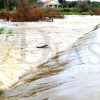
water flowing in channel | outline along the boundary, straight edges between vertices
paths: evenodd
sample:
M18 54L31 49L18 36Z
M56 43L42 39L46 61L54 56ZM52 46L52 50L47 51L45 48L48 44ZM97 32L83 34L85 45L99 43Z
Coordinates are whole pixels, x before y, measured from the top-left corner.
M20 81L15 84L8 90L1 94L0 100L99 100L100 98L100 63L99 59L100 51L100 26L98 26L95 30L86 34L77 40L75 44L73 44L72 48L69 49L65 51L57 53L56 56L53 57L46 62L41 65L36 68L38 69L32 71L32 70L27 73L20 78Z

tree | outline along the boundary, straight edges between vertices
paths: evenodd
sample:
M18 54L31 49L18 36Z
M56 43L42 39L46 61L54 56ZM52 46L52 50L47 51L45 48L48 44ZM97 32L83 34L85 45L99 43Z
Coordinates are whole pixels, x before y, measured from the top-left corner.
M37 3L39 1L37 0L28 0L29 3Z
M18 2L19 4L23 2L27 2L29 0L18 0Z
M4 9L4 8L8 9L8 3L9 5L9 10L13 9L15 7L21 3L23 2L27 2L32 4L33 3L37 3L39 1L37 0L0 0L0 9Z
M89 9L88 2L86 1L78 1L77 6L78 9L81 9L82 12L87 12Z
M0 9L3 9L4 7L4 0L0 0Z
M65 3L66 0L58 0L59 3Z
M18 2L19 4L23 2L33 3L37 3L38 0L18 0Z
M7 19L9 22L9 0L5 0L5 7L7 10Z

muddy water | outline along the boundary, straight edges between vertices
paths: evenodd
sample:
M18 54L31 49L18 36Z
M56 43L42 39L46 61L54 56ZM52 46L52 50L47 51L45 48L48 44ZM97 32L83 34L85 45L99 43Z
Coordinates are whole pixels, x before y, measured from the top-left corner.
M97 60L98 57L94 51L96 52L97 51L99 56L100 52L99 48L100 49L99 45L100 41L100 36L99 34L100 30L99 25L94 31L90 32L77 40L77 42L68 50L61 52L57 53L54 57L48 60L48 61L37 67L37 70L34 71L32 70L28 72L20 78L20 81L1 94L0 100L85 100L83 99L90 100L100 100L100 65L98 59ZM93 45L93 50L92 48Z

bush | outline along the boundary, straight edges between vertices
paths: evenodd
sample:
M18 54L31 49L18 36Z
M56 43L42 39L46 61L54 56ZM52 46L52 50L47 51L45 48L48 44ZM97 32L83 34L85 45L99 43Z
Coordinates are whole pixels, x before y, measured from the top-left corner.
M71 12L71 10L69 9L63 9L62 12Z
M59 14L57 11L53 10L50 8L46 11L45 12L45 17L54 18L64 18L64 16L60 15Z
M11 21L31 21L34 17L34 15L32 13L33 10L30 5L25 2L21 3L17 8L17 12L11 15L10 18L11 16Z
M8 15L6 14L8 13L2 12L0 14L0 19L7 19Z
M55 18L64 18L62 16L57 13L58 12L51 9L43 10L41 10L43 9L39 6L35 4L33 5L29 4L25 2L21 3L17 8L17 12L13 14L11 14L10 18L11 16L11 21L19 22L28 21L33 21L46 20L46 17L50 18L48 19Z
M100 9L99 8L95 8L93 11L95 15L100 15Z

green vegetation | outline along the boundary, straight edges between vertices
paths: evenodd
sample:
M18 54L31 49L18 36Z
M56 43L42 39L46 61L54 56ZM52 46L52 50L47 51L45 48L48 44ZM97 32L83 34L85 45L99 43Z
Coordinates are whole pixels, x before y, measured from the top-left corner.
M95 12L96 8L92 10L90 10L86 12L82 11L81 9L75 8L50 8L53 10L57 11L59 14L64 15L91 15L95 14L96 10ZM17 10L15 9L12 10L8 12L11 13L12 14L17 12ZM5 12L6 14L7 11L4 9L3 8L0 12ZM45 11L49 9L47 8L41 8ZM98 9L99 9L99 8L98 7Z
M67 12L69 13L65 12L60 12L61 15L91 15L91 13L89 12L84 12L80 13L76 12Z
M0 10L3 9L7 8L8 4L9 3L9 10L15 9L17 5L18 5L23 2L26 2L26 0L0 0ZM37 3L38 0L27 0L27 2L32 4L33 3ZM9 1L9 2L8 2L8 1Z
M0 27L0 35L3 34L3 33L5 29L3 26L1 29Z
M69 12L67 11L75 12L76 10L76 8L50 8L53 10L57 10L55 11L62 12L64 11ZM48 8L43 8L43 10L48 10Z
M13 30L11 29L10 28L6 34L9 36L12 36L13 34ZM3 27L2 27L0 29L0 35L5 33L4 30L5 32L5 28Z
M63 5L62 8L48 8L50 9L57 12L58 14L63 15L100 15L100 2L91 2L88 0L88 2L86 1L74 1L70 2L65 0L57 0ZM19 5L23 2L29 2L27 3L31 4L35 3L40 5L41 3L36 2L39 0L26 0L28 1L24 0L9 0L9 3L10 4L7 5L7 0L0 0L0 11L1 15L0 13L0 18L4 18L4 15L6 16L10 15L7 13L7 12L9 8L9 13L12 14L16 13L19 11L17 10L16 10L18 6ZM42 8L43 11L47 11L49 9L47 8ZM7 6L9 5L9 7L7 7ZM3 11L4 14L2 14ZM35 9L34 7L33 9ZM30 16L32 16L31 14ZM6 12L6 15L5 14Z
M90 10L86 12L82 11L80 10L82 9L74 8L53 8L51 9L56 11L61 15L93 15L94 13L94 11ZM43 10L47 10L49 8L43 8Z
M15 9L11 9L13 10L9 11L9 13L14 13L18 11ZM1 12L6 13L7 13L7 10L6 9L2 9L0 12L1 14Z
M14 35L13 34L13 30L11 29L6 33L10 36Z
M89 9L94 10L92 9L99 8L100 8L100 2L93 2L89 3Z
M100 2L90 2L90 0L86 1L77 1L79 2L75 1L70 2L65 0L66 1L62 0L61 0L62 2L63 8L52 8L55 10L59 12L60 14L65 15L100 15Z
M14 9L10 11L8 12L10 13L16 13L17 11L18 10Z
M72 2L61 0L61 1L65 3L62 3L63 7L64 8L50 8L53 10L57 11L59 14L64 15L100 15L100 2L91 2L88 0L88 2L86 1L77 1L79 2L75 1ZM43 8L43 10L47 10L49 8Z

